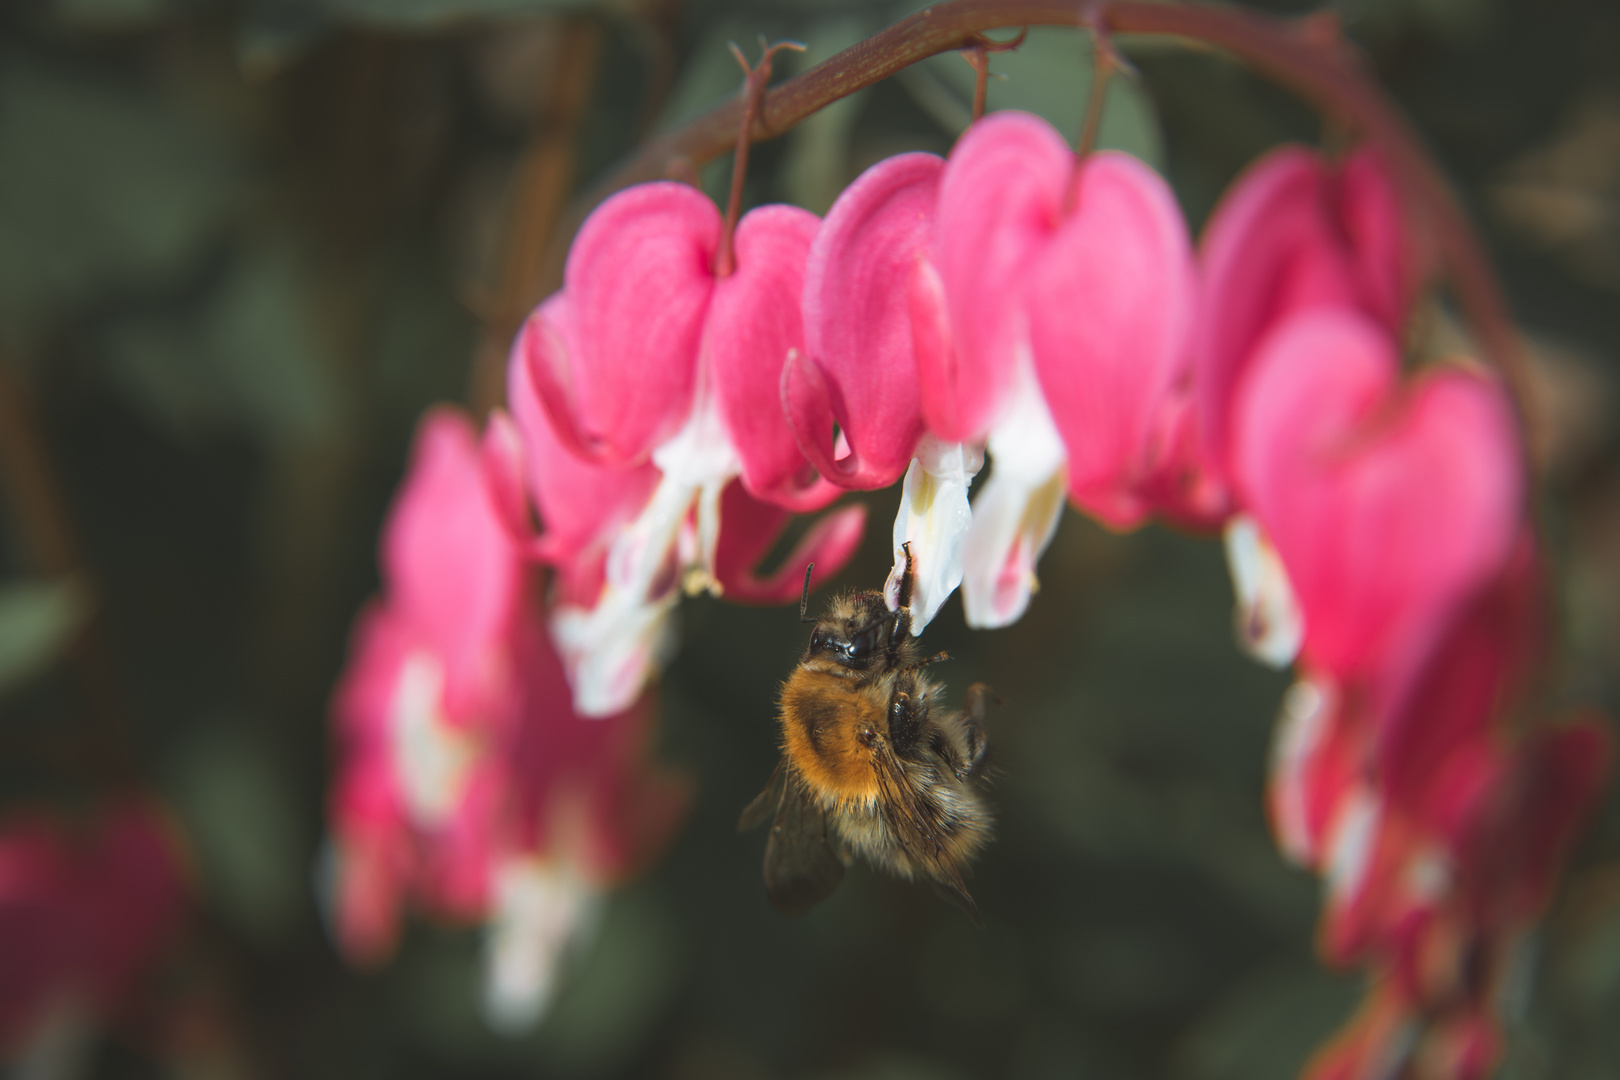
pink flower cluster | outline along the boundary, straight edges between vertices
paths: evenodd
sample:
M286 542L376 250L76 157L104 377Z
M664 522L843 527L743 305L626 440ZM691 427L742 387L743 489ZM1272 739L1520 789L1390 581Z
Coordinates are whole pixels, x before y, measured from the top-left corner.
M586 926L601 894L662 848L683 815L685 786L646 762L651 704L644 700L601 720L585 720L573 711L563 669L547 633L539 576L511 522L522 506L523 462L517 437L503 416L493 416L481 441L463 414L440 408L423 417L407 477L381 537L384 597L361 614L355 629L350 664L334 698L339 764L331 796L334 861L330 908L335 936L352 961L375 962L392 952L404 903L454 921L489 923L486 1012L497 1026L521 1028L544 1010L566 946Z
M1507 397L1497 380L1461 361L1403 373L1399 347L1416 275L1393 192L1374 158L1363 152L1336 169L1303 150L1287 149L1261 160L1230 192L1208 226L1202 250L1205 319L1198 360L1201 466L1230 502L1227 542L1240 595L1239 630L1257 656L1298 673L1279 719L1268 794L1271 821L1285 854L1327 882L1318 946L1331 964L1367 966L1380 976L1367 1006L1309 1070L1315 1080L1408 1074L1457 1080L1487 1076L1499 1056L1498 1008L1516 972L1521 938L1546 904L1566 849L1608 778L1611 736L1595 718L1533 724L1526 695L1545 643L1544 596L1529 522L1519 437Z
M189 905L188 871L176 830L160 812L145 803L129 801L107 807L91 819L75 825L40 812L17 813L0 823L0 1040L0 1062L41 1061L32 1068L49 1069L43 1058L102 1022L125 1020L139 1007L139 988L181 925Z
M1229 192L1195 249L1170 188L1143 163L1113 152L1077 156L1043 120L1007 111L974 123L947 158L907 153L874 165L847 189L822 221L789 206L755 209L737 228L735 273L715 272L721 217L704 195L676 183L647 184L612 197L589 219L569 256L565 286L530 317L512 353L510 399L546 532L533 551L559 568L554 626L579 709L602 714L631 701L655 670L678 585L764 601L789 598L805 560L839 563L860 534L856 510L826 518L767 583L746 574L789 513L824 507L839 491L905 483L893 541L916 559L912 625L919 632L959 584L970 625L1005 626L1024 612L1065 501L1117 530L1157 517L1188 527L1224 530L1239 601L1239 638L1258 659L1299 671L1279 725L1268 801L1284 852L1327 879L1320 948L1333 963L1365 965L1386 976L1367 1010L1313 1068L1322 1080L1374 1075L1402 1055L1433 1077L1481 1077L1496 1057L1494 1005L1517 941L1544 906L1564 851L1608 775L1609 735L1597 720L1530 724L1524 691L1545 637L1519 434L1504 387L1466 360L1403 370L1402 337L1424 269L1389 176L1366 150L1336 165L1291 147L1259 161ZM987 456L995 468L971 501L968 490Z

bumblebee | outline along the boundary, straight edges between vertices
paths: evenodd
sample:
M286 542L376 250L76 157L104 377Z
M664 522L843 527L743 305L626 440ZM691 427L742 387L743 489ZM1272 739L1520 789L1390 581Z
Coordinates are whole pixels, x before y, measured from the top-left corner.
M854 855L905 879L925 878L982 925L978 911L962 880L965 865L990 838L993 823L985 795L987 766L983 719L995 693L982 683L969 687L963 710L948 710L940 704L941 688L925 676L924 668L945 655L924 659L910 631L911 559L908 546L896 611L890 610L881 591L834 597L821 619L806 618L810 572L807 568L800 621L815 624L805 654L782 688L778 702L783 756L764 791L744 810L738 828L749 831L774 815L764 859L764 879L772 904L787 915L802 914L834 892Z

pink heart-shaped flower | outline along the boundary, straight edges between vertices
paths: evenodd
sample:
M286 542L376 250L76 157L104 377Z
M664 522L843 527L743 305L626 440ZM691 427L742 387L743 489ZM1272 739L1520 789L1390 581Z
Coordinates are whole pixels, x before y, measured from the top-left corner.
M1305 617L1304 656L1311 666L1344 680L1379 669L1401 649L1427 649L1454 606L1502 570L1515 542L1523 509L1520 455L1513 415L1500 385L1488 377L1454 367L1402 382L1392 341L1374 322L1350 311L1305 312L1284 323L1263 343L1234 409L1234 470L1240 493L1281 557Z

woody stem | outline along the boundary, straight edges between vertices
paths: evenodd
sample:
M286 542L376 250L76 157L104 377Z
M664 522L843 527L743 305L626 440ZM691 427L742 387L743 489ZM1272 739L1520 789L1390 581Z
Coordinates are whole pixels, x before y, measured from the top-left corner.
M1243 9L1137 0L1103 0L1084 6L1069 0L943 0L895 24L764 94L757 102L733 101L646 145L599 186L576 203L549 256L547 270L554 288L559 283L568 240L590 209L619 188L661 176L670 157L683 153L697 165L714 159L737 140L746 110L748 138L755 141L777 137L816 111L927 57L973 45L985 31L1016 26L1060 25L1096 28L1110 33L1176 37L1215 46L1245 61L1376 146L1396 176L1407 208L1427 218L1449 277L1489 360L1504 374L1524 419L1530 410L1524 361L1499 286L1479 242L1442 175L1414 132L1370 76L1330 15L1287 21Z
M740 49L733 45L732 49L746 76L742 100L742 112L737 127L733 169L727 207L713 270L718 278L728 276L735 268L733 239L740 212L743 187L746 176L750 136L761 98L772 74L772 59L775 53L784 48L802 51L805 46L792 42L780 42L763 47L760 62L751 69Z

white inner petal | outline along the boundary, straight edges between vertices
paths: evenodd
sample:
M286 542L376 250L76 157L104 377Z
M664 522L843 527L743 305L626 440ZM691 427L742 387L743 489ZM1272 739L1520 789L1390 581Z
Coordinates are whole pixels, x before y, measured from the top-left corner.
M604 590L593 608L559 607L553 614L553 634L569 675L576 710L584 716L610 716L630 706L669 655L673 642L669 621L682 584L690 592L721 592L713 568L720 527L720 499L726 485L742 471L712 395L700 384L687 425L653 452L652 459L661 471L660 481L643 511L614 539L607 552Z
M486 978L484 1004L487 1023L502 1034L522 1034L542 1018L554 997L566 951L594 930L601 894L572 868L557 861L520 856L503 862L495 870L494 909L485 940Z
M965 539L962 587L964 611L969 627L992 628L1008 625L1021 617L1038 585L1034 567L1054 535L1064 504L1066 451L1036 379L1025 346L1008 404L988 435L987 453L994 466L989 478L973 500L970 525Z
M399 782L408 815L418 824L429 827L444 823L461 801L468 771L479 747L470 735L452 726L443 712L444 670L439 660L427 652L412 652L403 663L391 704L389 734L395 776Z
M1225 549L1236 596L1235 627L1240 646L1255 660L1279 669L1287 667L1297 656L1305 634L1304 618L1280 557L1255 520L1248 515L1240 514L1230 519L1224 532Z
M1271 779L1274 815L1279 844L1288 858L1300 866L1313 866L1319 856L1308 823L1305 771L1326 735L1329 719L1334 710L1334 690L1307 679L1295 682L1286 693L1279 714L1271 748Z
M1357 787L1346 794L1331 824L1327 841L1325 877L1329 895L1338 903L1349 903L1360 891L1373 857L1381 818L1381 806L1375 795L1364 787Z
M964 444L944 442L927 434L920 441L904 480L902 497L893 532L895 563L884 589L891 608L898 607L898 588L907 563L903 545L909 542L913 575L913 588L910 606L912 634L920 634L963 578L963 548L972 516L967 490L984 462L982 449Z

